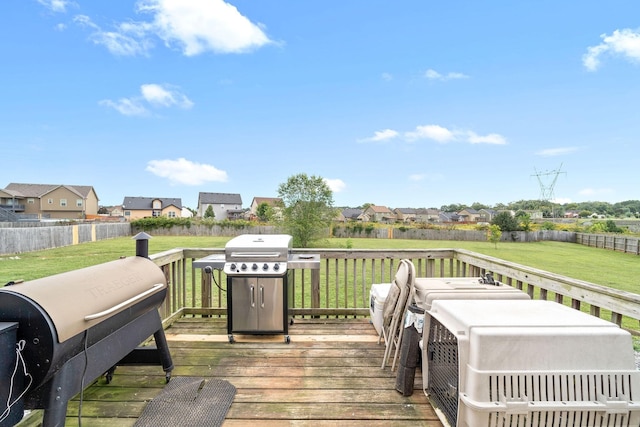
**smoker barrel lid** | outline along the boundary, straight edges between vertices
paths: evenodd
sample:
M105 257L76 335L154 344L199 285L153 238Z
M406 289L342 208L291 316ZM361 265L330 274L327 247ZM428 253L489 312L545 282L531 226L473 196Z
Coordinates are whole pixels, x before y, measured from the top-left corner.
M155 263L146 258L136 256L121 259L98 265L55 275L2 288L0 292L0 301L3 293L20 294L34 302L46 312L55 326L58 342L62 342L122 311L151 295L164 290L167 286L165 276Z

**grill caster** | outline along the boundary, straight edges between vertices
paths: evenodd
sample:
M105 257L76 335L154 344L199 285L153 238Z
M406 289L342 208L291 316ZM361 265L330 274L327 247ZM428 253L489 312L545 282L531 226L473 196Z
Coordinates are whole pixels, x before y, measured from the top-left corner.
M293 325L294 323L294 319L292 318L290 318L289 323L289 325Z
M290 344L291 340L289 335L286 335L285 338L285 342L286 344Z
M231 344L235 343L235 339L233 335L231 334L228 335L228 340Z
M171 378L171 372L166 372L165 377L165 383L168 384L170 382Z

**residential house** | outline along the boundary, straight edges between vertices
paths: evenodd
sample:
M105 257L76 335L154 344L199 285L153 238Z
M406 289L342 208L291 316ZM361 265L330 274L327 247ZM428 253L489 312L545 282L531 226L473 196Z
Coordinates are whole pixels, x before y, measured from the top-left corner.
M345 208L340 211L340 213L336 219L338 221L343 221L341 222L350 221L363 221L363 210L358 208Z
M404 223L415 222L416 220L417 209L411 208L395 208L393 211L396 216L396 220Z
M564 218L579 218L579 211L577 210L566 210L564 214Z
M370 205L364 212L363 218L368 221L386 223L392 223L396 221L396 215L387 207L384 206Z
M492 209L481 209L477 212L479 212L478 222L489 223L490 223L497 214L498 213L496 210Z
M125 219L131 221L137 219L148 217L167 217L172 218L181 217L182 209L182 203L180 198L165 198L143 197L125 197L123 203L122 207Z
M240 194L232 193L216 193L200 192L198 198L198 217L204 218L207 209L211 206L216 220L235 219L239 219L243 217L244 211L242 208L242 200Z
M440 212L439 215L439 222L445 223L456 222L460 221L460 218L457 212Z
M281 211L283 204L282 198L256 197L254 197L251 203L248 214L249 214L249 219L257 219L258 208L261 204L265 203L271 207L274 216L278 217L282 217L282 213Z
M478 210L472 208L462 209L459 213L458 211L459 221L462 222L478 222L479 219L481 215Z
M426 209L424 208L416 209L416 222L421 223L434 223L440 221L440 210L431 208Z
M93 216L97 215L99 200L93 186L11 183L4 189L0 190L0 207L13 213L23 218L41 219L67 219L71 220L84 219L89 215Z

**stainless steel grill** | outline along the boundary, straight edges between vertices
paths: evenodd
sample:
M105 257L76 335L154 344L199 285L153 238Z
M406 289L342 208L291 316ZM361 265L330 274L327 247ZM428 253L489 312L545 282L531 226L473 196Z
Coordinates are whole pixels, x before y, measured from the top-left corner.
M214 270L223 270L226 276L227 310L228 332L229 342L235 342L234 334L285 334L285 342L289 343L288 326L294 322L289 315L290 304L293 300L292 289L289 283L294 269L320 269L320 256L316 254L292 254L292 235L266 235L246 234L233 238L226 244L224 254L215 254L193 261L193 267L202 269L204 274L209 274Z
M173 367L158 309L166 296L167 286L164 274L152 261L141 255L122 259L83 269L0 288L0 322L11 322L17 324L16 343L11 350L14 354L0 354L0 360L13 360L18 373L9 378L0 378L0 396L11 396L6 402L12 415L6 419L22 419L22 409L44 409L43 426L64 426L68 400L97 378L106 373L109 383L117 364L162 364L168 382ZM155 340L156 347L136 348L152 334ZM20 357L15 357L17 347Z
M292 237L288 235L248 235L239 236L229 241L225 248L225 263L223 269L227 276L227 312L229 341L234 343L234 333L257 334L284 334L286 343L290 342L288 331L289 322L288 303L289 298L288 283L289 271L288 266L292 245Z

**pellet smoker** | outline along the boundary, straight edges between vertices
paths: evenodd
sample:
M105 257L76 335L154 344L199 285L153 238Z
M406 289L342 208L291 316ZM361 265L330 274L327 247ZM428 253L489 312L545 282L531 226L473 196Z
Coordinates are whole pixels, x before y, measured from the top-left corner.
M146 234L137 240L137 255L99 265L0 288L0 360L8 362L9 369L0 369L0 427L11 426L21 420L24 409L44 409L43 427L64 426L68 401L103 374L110 383L116 366L127 364L161 364L168 383L173 366L158 309L166 296L167 284L163 271L147 258ZM137 347L152 335L156 346Z

